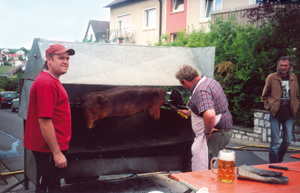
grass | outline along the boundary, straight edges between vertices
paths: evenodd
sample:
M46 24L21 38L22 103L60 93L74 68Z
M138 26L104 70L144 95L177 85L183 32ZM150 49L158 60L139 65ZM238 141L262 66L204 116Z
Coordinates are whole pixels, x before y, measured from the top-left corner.
M5 66L1 65L0 68L0 74L6 73L7 72L14 68L13 66Z

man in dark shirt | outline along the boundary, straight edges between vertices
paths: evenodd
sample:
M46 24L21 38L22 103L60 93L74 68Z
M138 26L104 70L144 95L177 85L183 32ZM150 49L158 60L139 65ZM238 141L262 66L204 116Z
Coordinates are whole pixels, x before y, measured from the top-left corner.
M283 161L283 158L291 142L292 138L293 118L295 115L299 105L299 89L297 77L292 72L292 66L293 64L290 57L286 56L282 56L279 60L277 64L277 72L271 74L267 76L265 87L264 87L261 100L264 104L265 109L270 111L271 140L270 144L269 153L269 163L278 163ZM281 124L283 133L282 137L282 141L280 144L280 130Z

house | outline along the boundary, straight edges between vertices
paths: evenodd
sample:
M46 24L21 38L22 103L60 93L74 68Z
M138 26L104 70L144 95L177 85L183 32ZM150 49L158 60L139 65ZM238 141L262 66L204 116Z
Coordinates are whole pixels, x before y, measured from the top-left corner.
M7 59L7 60L11 59L12 60L17 60L19 56L18 54L12 54L8 53L7 55L6 53Z
M21 50L19 50L14 53L20 56L22 56L22 57L26 62L28 59L29 53L27 53L20 49Z
M21 50L16 51L15 54L24 56L25 52L24 51L20 49Z
M1 53L0 55L0 66L4 64L3 59L3 55Z
M15 49L9 49L3 48L5 49L1 49L0 60L0 65L4 65L4 61L5 62L9 61L9 64L13 66L16 66L21 63L28 60L29 53L27 53L20 49L19 50ZM22 61L20 63L19 57L20 55L24 61Z
M223 12L230 13L241 10L242 9L246 9L255 6L257 6L257 0L237 0L239 1L233 0L197 0L195 1L188 1L187 16L187 25L196 29L201 29L199 28L203 27L207 30L209 30L209 23L212 19L212 15L218 14ZM238 20L242 19L240 15L238 19Z
M90 20L85 34L85 39L90 40L90 37L93 43L95 41L100 42L104 42L106 38L107 39L108 39L109 23L108 21L104 21Z
M112 43L117 43L120 36L124 37L124 43L133 43L139 45L147 45L147 41L158 41L160 34L165 33L164 28L165 30L165 23L166 23L164 11L166 8L166 4L160 1L148 0L143 1L139 0L132 1L130 0L114 0L109 4L104 7L110 8L110 36L109 41ZM162 18L158 17L162 15ZM161 15L162 10L163 12Z
M117 43L118 36L123 36L126 43L133 43L139 45L147 45L150 43L157 43L162 36L166 34L170 35L170 39L172 42L176 38L177 32L190 28L198 30L204 27L207 31L209 30L208 26L213 14L216 12L229 11L233 11L253 5L257 4L257 0L156 0L115 0L104 7L110 8L110 42Z
M12 76L13 74L17 72L17 70L21 68L23 70L25 70L26 66L27 63L23 61L21 62L23 63L18 64L12 69L8 72L6 73L8 76Z
M6 54L10 52L7 48L5 48L1 50L1 54Z
M9 64L12 66L17 66L25 62L17 59L16 59L14 60L9 61Z

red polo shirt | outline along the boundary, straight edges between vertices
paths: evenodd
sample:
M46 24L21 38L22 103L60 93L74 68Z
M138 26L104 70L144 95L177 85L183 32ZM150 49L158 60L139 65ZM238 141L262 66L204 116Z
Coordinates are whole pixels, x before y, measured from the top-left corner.
M59 80L54 77L50 74L46 72L42 71L37 77L31 86L29 103L24 137L24 145L27 149L40 152L51 152L51 151L44 139L42 135L40 127L38 122L38 118L51 118L54 126L57 139L58 143L60 147L61 151L69 149L69 144L71 137L71 114L68 96L66 91Z

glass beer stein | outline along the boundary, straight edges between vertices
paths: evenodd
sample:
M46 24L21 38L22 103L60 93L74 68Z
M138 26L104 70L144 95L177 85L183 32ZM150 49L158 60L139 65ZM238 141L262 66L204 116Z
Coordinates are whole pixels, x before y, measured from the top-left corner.
M219 157L213 157L210 162L210 166L213 173L214 173L217 175L217 179L219 182L228 183L233 183L235 178L235 153L234 151L226 150L220 150L218 156ZM214 161L218 161L218 168L216 173L213 167L213 163Z

